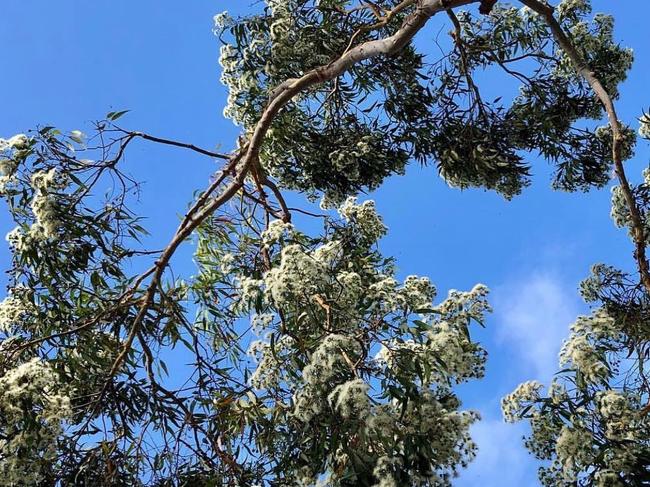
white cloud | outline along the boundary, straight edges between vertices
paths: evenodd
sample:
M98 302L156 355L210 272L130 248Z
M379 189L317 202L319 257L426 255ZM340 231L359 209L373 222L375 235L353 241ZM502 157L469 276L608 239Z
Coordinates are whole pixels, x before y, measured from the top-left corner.
M492 358L499 357L494 368L488 367L487 383L491 391L481 397L478 407L484 419L472 427L472 436L479 448L478 456L454 484L460 487L493 486L514 487L539 485L537 478L538 463L525 449L522 438L528 433L528 423L506 424L501 417L499 402L502 395L511 391L518 384L527 380L536 379L547 384L558 369L558 353L572 323L581 311L581 302L574 282L564 279L551 267L520 275L495 288L491 300L495 312L488 327L494 331L495 342L488 346Z
M453 484L459 487L494 486L505 487L514 487L538 485L536 478L536 465L531 461L531 457L522 446L522 437L525 432L523 425L506 424L502 420L493 419L480 421L471 428L472 437L480 449L477 457L466 470L462 472L459 479Z
M496 289L494 299L495 319L493 320L498 342L505 349L500 352L513 357L522 365L517 372L531 375L522 379L537 379L544 382L549 380L558 369L558 353L563 341L567 337L570 324L575 320L579 312L579 301L576 286L565 283L556 275L549 272L532 274L509 283Z

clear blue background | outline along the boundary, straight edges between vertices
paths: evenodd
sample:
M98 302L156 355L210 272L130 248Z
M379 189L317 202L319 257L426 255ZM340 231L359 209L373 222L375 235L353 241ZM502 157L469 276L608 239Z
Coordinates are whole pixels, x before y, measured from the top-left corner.
M476 331L490 353L486 380L461 388L466 405L481 410L485 421L473 430L481 448L477 461L461 477L457 485L514 487L535 484L536 465L521 446L522 427L502 424L498 406L499 398L525 379L548 379L556 368L557 352L572 320L587 309L578 297L577 286L594 262L605 262L631 269L631 246L624 232L614 228L609 217L609 188L585 194L569 194L551 191L548 165L541 160L534 165L534 185L511 203L490 192L452 190L438 179L434 169L411 166L406 176L392 178L373 196L391 231L381 246L385 254L397 256L401 274L429 275L444 296L448 288L467 289L480 281L492 288L494 309L486 330ZM7 137L40 125L54 125L64 130L90 130L90 123L112 110L132 109L122 123L134 129L226 151L231 149L238 132L221 114L227 91L219 84L218 41L212 33L212 15L227 9L233 13L259 8L255 3L218 0L165 1L161 0L61 0L1 0L0 13L0 137ZM128 152L125 170L146 183L136 210L147 216L153 243L161 246L169 239L194 190L204 187L215 166L214 162L173 148L137 143ZM619 2L594 0L594 10L613 12L617 22L617 36L623 44L635 48L636 61L629 79L624 85L619 106L621 119L636 127L641 111L649 106L650 58L646 21L650 16L650 2L638 0ZM647 163L647 147L641 142L635 159L628 165L631 177L636 180ZM416 41L426 48L440 31L450 30L442 16ZM190 248L175 260L180 267L191 273ZM10 255L6 244L0 246L0 266L8 268ZM0 215L0 234L13 228L4 210ZM486 77L487 89L496 92L499 86Z

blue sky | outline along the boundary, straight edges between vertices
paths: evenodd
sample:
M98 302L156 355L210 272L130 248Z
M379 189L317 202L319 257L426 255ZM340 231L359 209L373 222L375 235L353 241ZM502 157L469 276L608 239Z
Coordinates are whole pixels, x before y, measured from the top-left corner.
M522 381L533 378L547 380L556 368L557 352L572 320L586 309L576 290L593 263L604 262L626 268L631 266L631 245L623 232L614 228L609 217L609 188L585 194L569 194L552 191L546 162L535 163L533 186L511 203L490 192L452 190L439 180L433 168L411 166L406 176L392 178L372 196L391 231L381 247L385 254L397 257L401 276L417 274L430 276L444 298L447 288L467 289L480 281L491 287L494 309L486 330L476 332L490 353L486 380L461 388L466 405L481 410L485 421L474 430L482 450L476 462L460 478L458 486L535 486L536 465L529 459L519 440L523 429L501 423L498 399ZM218 0L162 1L3 0L0 21L0 138L26 131L37 124L54 125L64 130L89 130L90 123L112 110L131 109L123 124L152 134L191 142L207 148L231 149L238 132L221 114L227 92L219 83L218 41L212 34L212 15L223 10L242 11L255 2ZM164 243L171 235L194 190L203 188L215 166L211 161L180 151L138 142L128 153L126 170L145 183L137 211L147 216L153 242ZM633 125L650 100L645 94L650 83L650 49L643 51L647 43L647 29L637 20L650 18L650 2L593 0L595 11L612 11L617 21L617 36L623 44L635 48L636 61L629 80L624 84L619 108L622 120ZM647 161L648 148L641 143L628 171L636 180ZM10 253L5 243L0 244L0 265L7 269ZM5 211L0 213L0 235L13 228ZM422 44L433 38L440 29L435 25L417 39ZM185 250L177 261L189 267L190 250Z

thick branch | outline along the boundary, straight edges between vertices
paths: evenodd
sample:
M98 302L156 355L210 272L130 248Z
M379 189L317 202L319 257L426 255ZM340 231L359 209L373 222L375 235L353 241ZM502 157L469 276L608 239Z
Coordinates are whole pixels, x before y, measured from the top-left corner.
M612 132L612 155L616 174L627 205L629 207L633 238L635 246L634 254L636 259L641 281L647 292L650 292L650 269L646 255L646 244L642 213L635 200L632 189L626 175L621 154L624 139L621 125L612 98L596 75L589 67L587 63L579 53L554 16L554 11L552 7L537 0L521 0L521 2L543 17L549 26L557 42L571 60L577 72L586 80L605 109Z

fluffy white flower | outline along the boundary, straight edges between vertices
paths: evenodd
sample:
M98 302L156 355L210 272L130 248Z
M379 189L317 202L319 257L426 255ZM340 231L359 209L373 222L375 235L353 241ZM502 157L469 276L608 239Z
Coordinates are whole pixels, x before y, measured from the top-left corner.
M556 444L556 453L559 461L562 465L565 480L569 482L575 481L578 472L589 466L594 456L592 448L594 439L590 431L580 428L573 428L564 426L561 431Z
M358 227L360 233L368 243L373 244L386 234L387 228L376 210L374 201L370 200L366 200L361 205L357 204L357 198L353 197L349 197L338 210L342 218Z
M25 317L35 312L36 310L35 306L31 302L27 300L25 288L11 290L14 291L0 303L0 331L7 333Z
M283 248L281 255L281 264L265 274L264 279L267 291L277 305L281 305L297 298L311 297L317 290L319 282L323 280L326 274L323 265L302 249L300 245L293 244Z
M504 417L507 422L515 422L519 421L521 412L524 407L540 398L540 392L543 388L542 384L537 381L528 381L521 384L510 394L504 397L501 402L501 406Z
M646 139L650 139L650 114L643 114L639 120L639 124L638 135Z
M223 11L215 15L213 18L216 33L220 31L231 24L233 20L227 11Z
M629 399L626 395L612 390L600 391L597 396L598 411L605 426L605 434L608 439L616 441L635 440L635 433L637 429L634 425L637 421L638 414L631 406Z
M595 477L596 483L596 487L624 487L625 484L621 481L620 476L616 472L609 470L603 470L596 473Z
M575 15L587 12L591 10L589 2L586 0L563 0L556 6L556 11L558 18L563 19L570 15Z
M601 381L609 375L610 371L605 356L595 348L594 343L599 339L616 336L619 332L613 319L602 309L598 309L590 316L580 316L571 327L571 335L565 342L560 352L560 366L568 365L581 372L586 380L593 383Z
M404 300L404 301L411 309L416 310L422 308L429 308L432 306L432 302L436 294L436 290L427 277L419 277L414 275L406 276L403 286L400 290L400 294Z
M0 442L0 472L2 472L4 485L39 485L43 480L44 475L55 459L57 440L62 431L62 424L71 414L70 400L52 368L38 357L7 371L0 379L0 426L3 438Z
M86 134L79 130L72 130L70 134L70 138L75 142L79 144L84 144L87 138Z
M341 242L337 240L332 240L319 247L314 250L313 255L314 259L320 262L324 265L328 267L332 266L333 264L341 259L343 255L343 251Z
M364 419L365 415L369 413L370 409L370 405L368 395L369 385L360 379L354 379L337 386L334 389L328 396L328 400L334 410L338 412L342 417L347 419L351 418Z
M30 139L24 134L17 134L6 140L0 138L0 151L12 149L21 150L27 148L29 144Z
M251 326L254 332L259 335L269 328L273 321L276 316L270 313L262 313L260 314L254 314L251 320Z
M18 253L23 252L29 249L33 243L33 239L31 235L23 231L21 227L17 226L6 235L6 240L9 244L10 248L14 251Z
M281 363L277 358L283 356L294 344L292 338L285 335L275 343L274 349L271 348L271 344L262 340L253 341L250 345L248 350L248 354L257 361L258 365L256 369L249 379L250 384L255 388L259 390L268 388L277 385L282 375Z
M267 230L263 231L261 237L263 242L267 247L277 242L284 236L290 234L293 230L293 225L285 222L281 220L274 220L269 223Z

